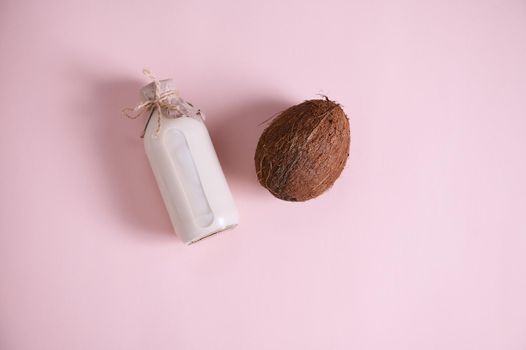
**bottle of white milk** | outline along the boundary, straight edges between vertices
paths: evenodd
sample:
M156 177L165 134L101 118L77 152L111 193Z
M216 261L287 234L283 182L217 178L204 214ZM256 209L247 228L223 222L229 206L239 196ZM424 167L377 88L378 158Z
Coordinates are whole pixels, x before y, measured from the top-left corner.
M189 244L211 235L236 226L239 221L239 215L200 111L176 94L170 96L167 102L175 108L165 109L153 108L144 135L145 150L165 204L176 233L185 243ZM153 100L156 93L156 83L151 83L141 90L143 101ZM157 86L157 95L175 90L172 80L160 80Z

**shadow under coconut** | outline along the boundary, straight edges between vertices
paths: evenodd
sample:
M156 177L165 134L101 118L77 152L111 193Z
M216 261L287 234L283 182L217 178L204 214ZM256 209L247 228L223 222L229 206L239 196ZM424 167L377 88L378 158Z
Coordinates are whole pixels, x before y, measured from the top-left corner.
M266 99L248 102L242 105L221 111L216 113L212 112L206 113L210 116L207 120L207 125L213 142L227 180L238 181L256 186L259 186L255 170L254 155L259 138L264 129L269 125L271 119L282 111L291 106L292 102L280 99Z

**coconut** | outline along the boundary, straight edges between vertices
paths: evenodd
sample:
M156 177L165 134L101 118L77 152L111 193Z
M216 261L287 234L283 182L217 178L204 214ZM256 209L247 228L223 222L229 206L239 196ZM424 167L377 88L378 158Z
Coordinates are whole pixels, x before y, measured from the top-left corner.
M255 158L256 173L260 184L270 191L277 198L288 201L304 201L317 197L331 187L339 176L344 168L349 155L350 145L350 130L348 118L339 104L326 98L322 99L309 100L286 109L273 119L270 125L265 129L260 138L256 149Z

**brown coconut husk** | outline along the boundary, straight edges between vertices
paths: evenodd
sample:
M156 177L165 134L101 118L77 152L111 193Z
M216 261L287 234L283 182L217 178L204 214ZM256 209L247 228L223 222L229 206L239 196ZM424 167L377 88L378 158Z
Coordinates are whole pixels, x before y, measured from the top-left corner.
M348 119L340 105L326 98L322 99L309 100L289 108L279 114L263 132L258 143L255 156L256 173L260 183L278 198L289 201L304 201L317 197L331 187L341 173L349 156L350 144L350 129Z

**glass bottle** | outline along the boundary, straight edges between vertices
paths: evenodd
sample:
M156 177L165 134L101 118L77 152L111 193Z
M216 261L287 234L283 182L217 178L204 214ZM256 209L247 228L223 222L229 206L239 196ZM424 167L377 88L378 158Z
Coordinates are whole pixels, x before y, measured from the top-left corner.
M239 222L239 215L205 124L201 111L175 94L170 96L167 102L176 108L162 109L162 116L159 108L152 109L144 134L144 142L145 150L174 229L183 242L189 244L219 232L235 227ZM143 100L148 101L155 97L155 83L150 83L141 90ZM158 94L176 90L172 80L160 80Z

